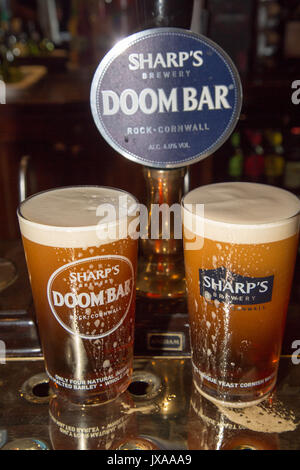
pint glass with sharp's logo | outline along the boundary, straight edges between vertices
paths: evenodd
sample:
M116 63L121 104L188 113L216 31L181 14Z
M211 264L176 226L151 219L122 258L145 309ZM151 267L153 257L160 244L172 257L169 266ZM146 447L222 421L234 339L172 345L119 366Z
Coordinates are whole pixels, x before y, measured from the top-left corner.
M300 203L297 197L287 191L271 186L248 183L220 183L197 188L183 198L184 251L192 351L192 361L194 382L199 391L209 399L228 406L247 406L261 401L268 395L275 385L279 359L298 243L299 213Z
M33 295L46 369L53 389L68 396L71 401L87 403L107 401L116 397L128 387L132 371L134 330L136 269L137 255L137 240L129 235L129 227L134 218L127 215L136 202L132 195L116 189L90 186L84 187L77 186L50 190L30 197L21 204L18 214Z

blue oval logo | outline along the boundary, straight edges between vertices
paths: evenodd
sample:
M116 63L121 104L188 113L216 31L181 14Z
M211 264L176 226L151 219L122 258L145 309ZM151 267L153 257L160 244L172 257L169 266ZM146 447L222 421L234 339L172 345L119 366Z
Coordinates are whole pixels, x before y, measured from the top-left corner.
M96 70L91 89L91 106L93 117L100 133L117 152L133 161L156 168L173 168L192 164L215 152L227 139L235 127L240 114L242 99L242 88L237 70L228 55L217 45L207 38L189 31L176 28L157 28L137 33L119 42L103 59Z

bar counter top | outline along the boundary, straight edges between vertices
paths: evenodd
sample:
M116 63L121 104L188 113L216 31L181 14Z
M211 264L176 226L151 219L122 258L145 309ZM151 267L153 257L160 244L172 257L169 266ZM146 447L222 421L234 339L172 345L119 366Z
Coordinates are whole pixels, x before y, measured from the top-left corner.
M300 450L300 373L299 266L296 271L279 369L277 385L271 396L259 405L241 409L220 408L200 396L193 384L189 349L174 352L141 350L141 346L136 350L132 382L128 390L117 399L104 405L80 407L50 394L35 322L30 291L21 244L20 240L0 244L0 255L15 262L19 275L15 283L0 294L0 339L7 344L6 357L2 355L0 367L0 448L4 450L24 448L28 449L71 450L146 450L159 451L174 450L183 452L184 459L192 450ZM137 312L137 338L144 327L151 328L148 317L146 323L140 308ZM187 312L183 312L176 328L187 324ZM144 461L144 468L151 464Z
M292 363L290 358L281 358L277 389L270 397L259 405L241 409L220 408L209 402L198 393L192 383L190 358L165 358L157 357L141 358L135 357L132 382L128 390L117 399L107 404L83 407L72 404L63 399L47 394L47 379L44 371L42 359L33 361L20 358L1 365L0 401L1 405L0 432L0 444L3 450L19 449L80 450L179 450L185 451L204 450L300 450L300 396L299 392L300 368Z

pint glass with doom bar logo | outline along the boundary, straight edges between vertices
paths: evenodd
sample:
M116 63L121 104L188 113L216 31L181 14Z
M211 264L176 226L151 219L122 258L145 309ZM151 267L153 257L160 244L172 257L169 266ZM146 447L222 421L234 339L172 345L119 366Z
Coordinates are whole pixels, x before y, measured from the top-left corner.
M227 406L246 406L260 402L268 395L275 385L288 304L298 243L299 215L300 203L296 196L284 190L272 186L250 183L217 183L193 190L183 198L184 251L190 325L194 382L200 393L212 400Z
M128 228L134 218L128 216L128 212L136 203L134 197L127 193L111 188L87 186L77 186L50 190L30 197L21 204L18 214L28 268L46 368L51 384L55 390L68 396L72 401L86 403L103 402L113 399L128 387L132 372L134 329L137 240L129 235Z

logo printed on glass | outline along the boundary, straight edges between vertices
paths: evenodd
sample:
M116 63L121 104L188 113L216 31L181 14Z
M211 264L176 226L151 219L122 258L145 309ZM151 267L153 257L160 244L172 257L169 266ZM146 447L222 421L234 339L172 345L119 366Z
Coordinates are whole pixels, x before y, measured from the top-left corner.
M118 329L125 319L131 303L133 292L134 271L131 262L125 257L114 255L108 255L89 258L67 264L53 273L48 282L47 291L48 301L53 314L62 327L72 334L77 335L84 339L96 339L104 337Z
M2 80L0 80L0 104L6 104L6 85L4 81Z
M235 305L248 305L263 304L271 301L273 288L274 275L265 277L249 277L234 273L223 267L220 267L216 269L199 269L199 275L200 295L209 300L216 300L222 303L226 302Z
M132 160L148 166L169 168L187 165L205 158L221 146L231 133L239 117L242 98L241 86L238 74L232 61L222 49L206 37L179 28L157 28L135 34L121 41L104 57L95 74L91 90L91 106L94 119L99 131L112 147L124 156Z

